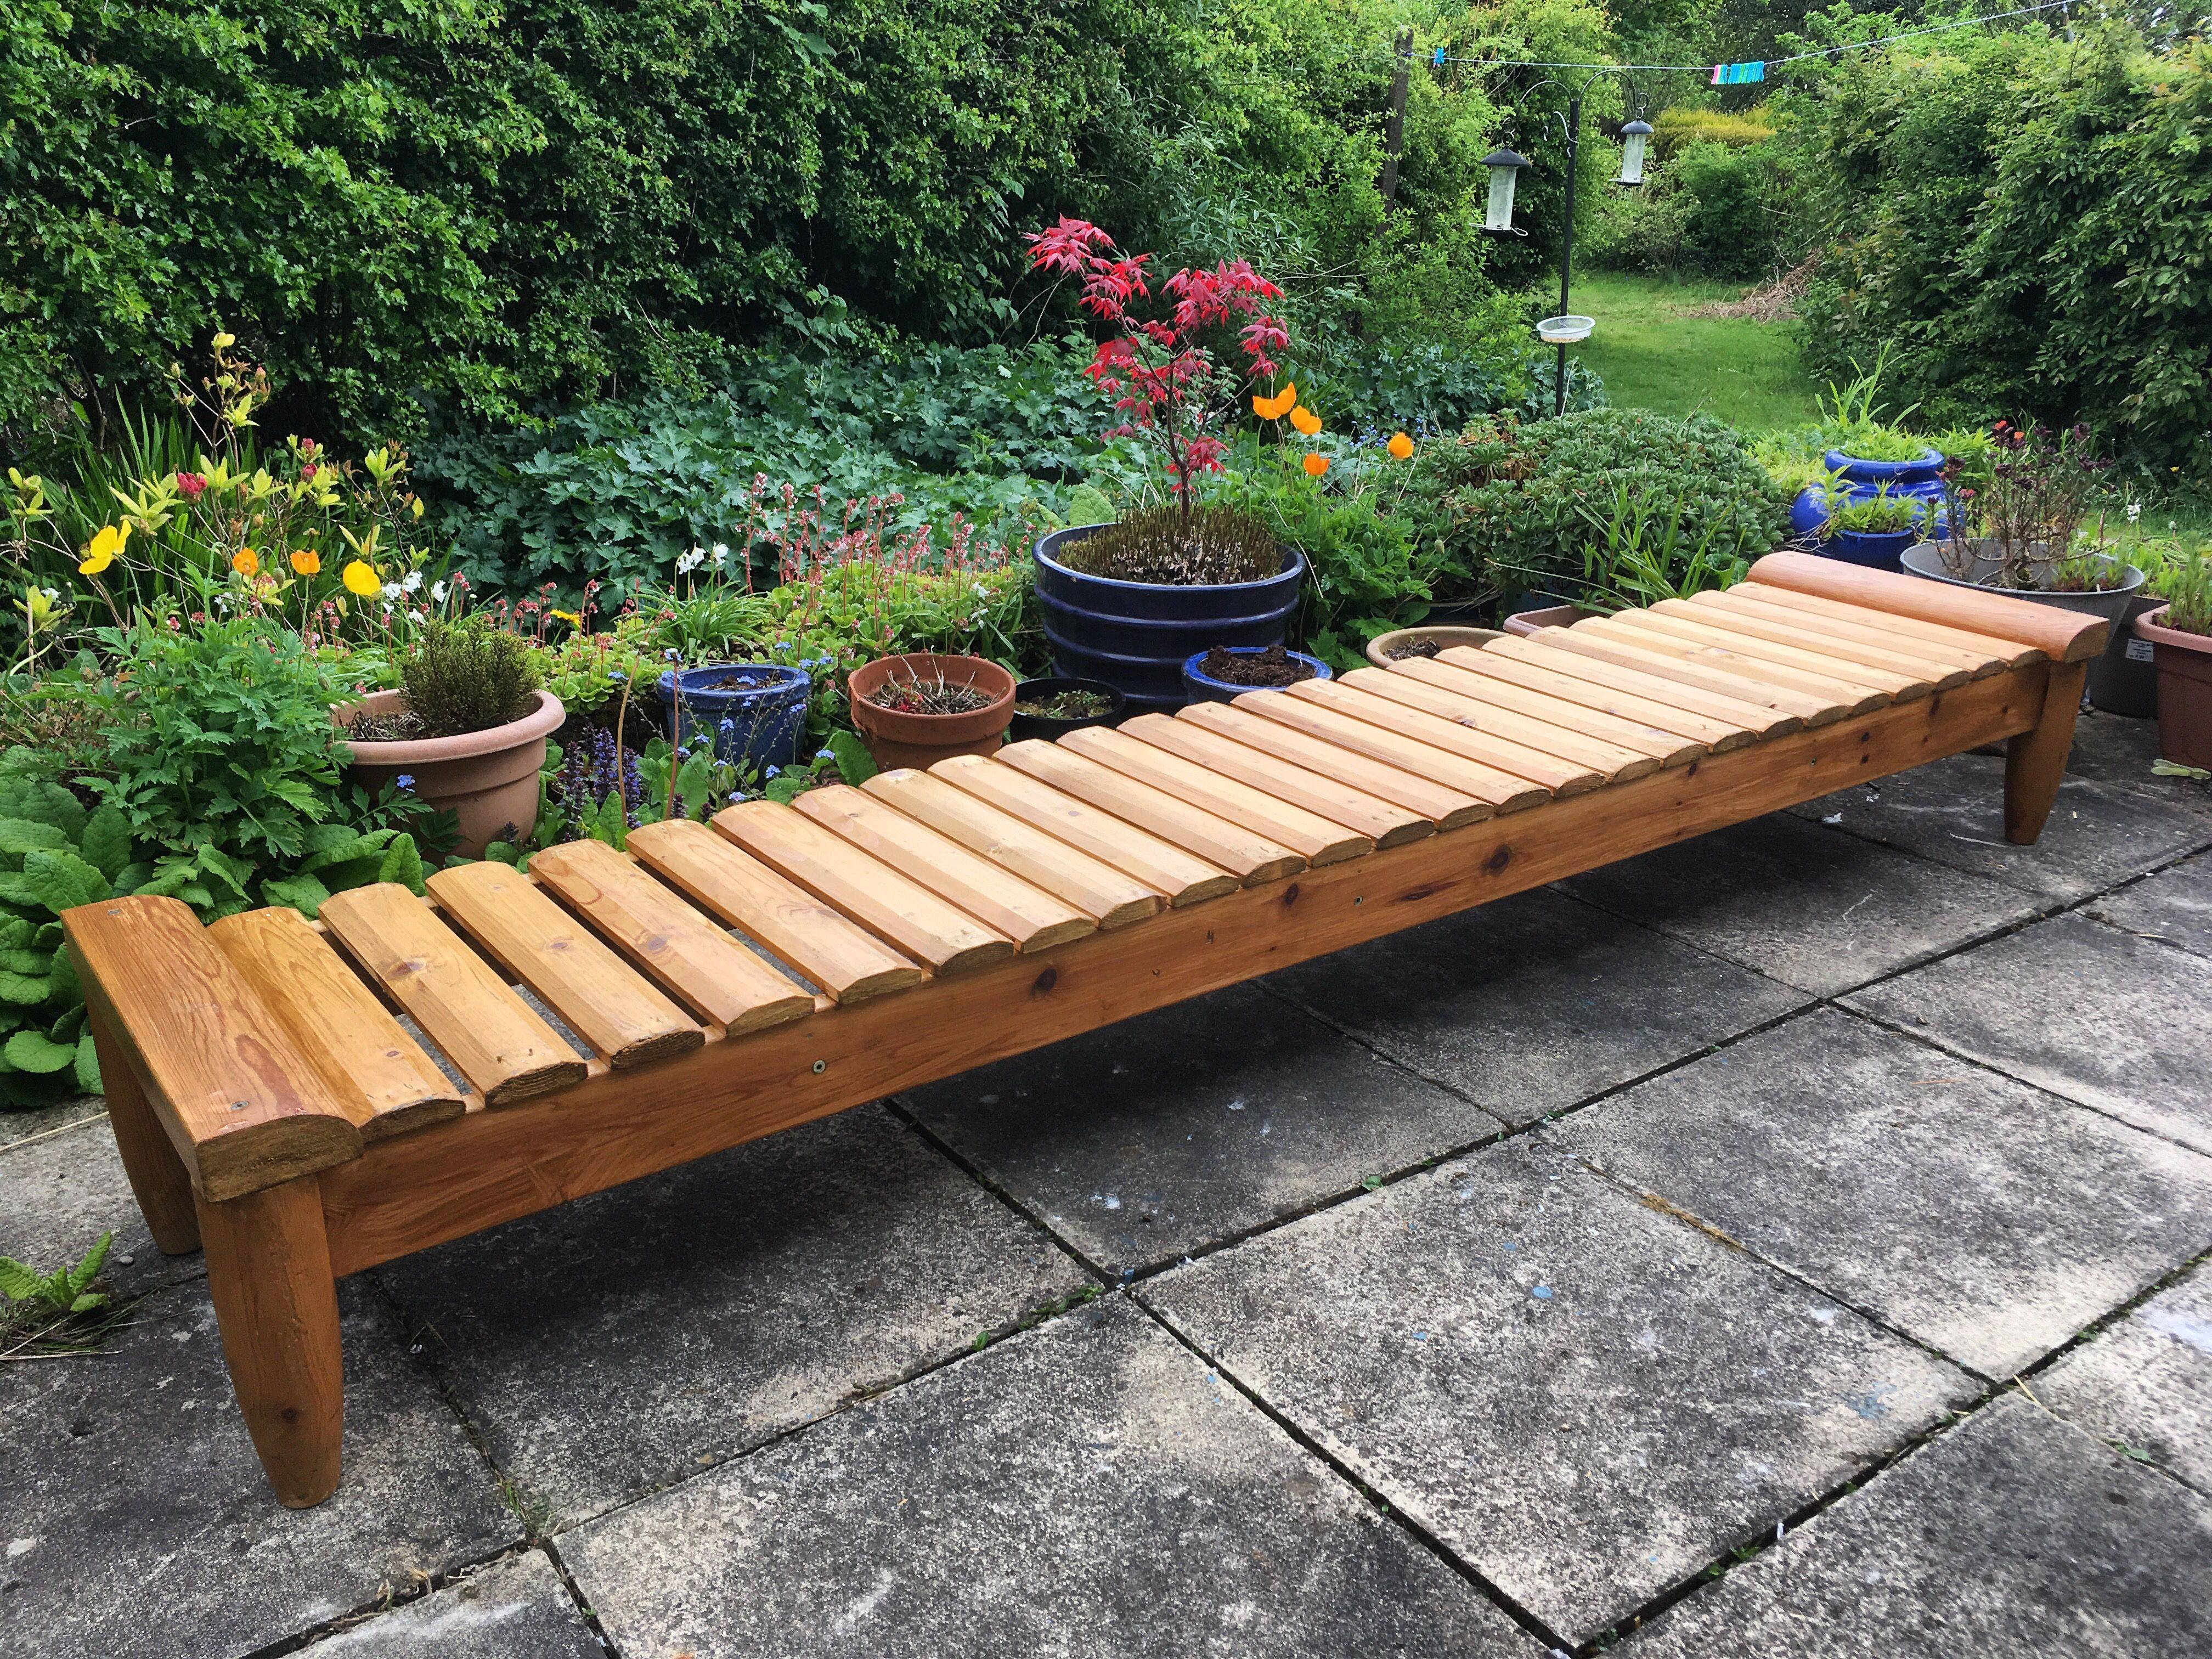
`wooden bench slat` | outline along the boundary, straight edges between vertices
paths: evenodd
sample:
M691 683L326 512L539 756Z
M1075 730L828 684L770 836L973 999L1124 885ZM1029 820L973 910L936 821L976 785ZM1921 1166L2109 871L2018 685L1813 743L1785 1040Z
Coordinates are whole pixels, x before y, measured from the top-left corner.
M1517 654L1483 648L1450 646L1439 653L1437 661L1504 687L1578 706L1706 745L1715 753L1723 753L1760 740L1768 722L1785 719L1764 708L1748 711L1745 720L1719 718L1630 690L1625 672L1615 684L1561 672L1540 653ZM1781 729L1796 729L1793 720Z
M499 861L485 860L436 872L427 884L448 919L539 998L571 1030L619 1070L650 1062L702 1046L705 1032L670 999L624 963L580 921L556 903L520 870Z
M975 756L957 756L934 764L931 775L1138 878L1164 896L1170 907L1178 908L1224 896L1241 887L1239 878L1111 814L1043 784L1017 769Z
M1659 760L1648 753L1593 738L1575 729L1521 714L1464 694L1413 674L1369 667L1345 675L1343 684L1495 738L1511 743L1571 767L1594 770L1604 782L1629 781L1659 769Z
M1876 629L1734 598L1729 591L1710 590L1693 595L1686 603L1692 612L1705 622L1857 661L1921 675L1938 691L2003 672L2004 664L1997 659L1931 642L1884 635ZM1661 608L1677 606L1678 601L1665 601Z
M1529 782L1565 799L1600 787L1606 780L1599 770L1559 758L1336 680L1314 679L1289 687L1286 694Z
M1188 705L1173 717L1325 777L1340 779L1347 786L1419 814L1443 831L1494 817L1494 802L1441 783L1230 704L1207 702Z
M1530 690L1507 680L1482 675L1442 659L1410 656L1395 662L1390 672L1400 682L1434 688L1487 713L1485 717L1516 716L1529 722L1530 741L1535 744L1536 734L1548 732L1567 734L1607 750L1648 757L1656 769L1685 764L1708 751L1708 744L1692 738L1626 719L1583 703ZM1595 763L1598 750L1589 750L1583 757Z
M1247 885L1283 878L1306 867L1304 857L1268 838L1060 744L1030 740L1005 746L995 756L999 761L1231 872Z
M398 884L376 884L337 894L319 907L320 920L349 957L431 1039L493 1109L580 1082L587 1073L586 1065L470 946L452 933L425 902Z
M234 1198L358 1158L363 1147L360 1131L288 1030L264 1010L229 957L209 939L189 907L176 899L127 896L75 908L62 914L64 933L94 1014L128 1054L198 1196L212 1202Z
M1869 684L1817 675L1766 661L1695 637L1689 629L1666 625L1663 620L1641 613L1626 614L1574 625L1589 635L1616 641L1734 678L1744 683L1785 690L1814 702L1832 705L1845 717L1871 712L1893 700L1887 693Z
M1627 643L1597 631L1584 631L1579 627L1544 629L1521 643L1551 657L1593 660L1635 672L1649 681L1674 681L1684 693L1707 693L1738 704L1762 705L1810 727L1830 724L1846 717L1846 708L1834 700L1808 696L1787 688L1704 666L1639 643Z
M1730 618L1707 614L1698 608L1668 600L1632 617L1635 626L1720 648L1749 661L1773 665L1807 676L1808 684L1835 684L1874 692L1894 701L1911 701L1933 693L1934 681L1924 672L1863 663L1817 649L1812 645L1771 639L1763 634L1734 626Z
M791 806L767 799L741 801L715 815L713 826L750 854L935 973L948 974L974 969L1016 953L1012 941L868 854Z
M2084 662L2104 648L2111 627L2106 620L1992 591L1929 581L1896 573L1881 572L1811 555L1784 551L1763 556L1752 567L1750 580L1855 605L1863 616L1868 611L1937 623L2033 647L2054 661Z
M1731 590L1765 605L1864 627L1873 627L1903 637L1984 653L2010 669L2044 659L2046 654L2036 646L1967 629L1864 607L1754 579Z
M231 961L263 1006L288 1029L300 1051L324 1073L334 1098L368 1141L460 1115L467 1106L460 1091L317 930L297 910L266 908L238 913L210 924L205 933Z
M1124 732L1107 727L1079 728L1060 739L1063 746L1232 823L1248 824L1260 835L1299 854L1309 865L1322 866L1362 855L1374 849L1372 838L1290 804L1200 763L1154 747Z
M544 849L531 860L531 873L544 888L579 915L614 948L696 1015L737 1036L810 1015L815 999L651 875L635 860L601 842L587 839Z
M1499 813L1524 810L1550 798L1552 791L1527 779L1314 702L1279 691L1247 693L1235 700L1232 707L1418 775L1492 804Z
M808 790L793 805L830 830L1011 939L1020 951L1041 951L1097 931L1094 919L857 788L837 785Z
M747 854L706 824L679 818L643 826L627 833L629 849L641 863L703 909L738 929L840 1005L854 1003L919 985L924 975L915 963L893 951L872 933Z
M901 768L871 777L861 787L908 816L1092 917L1102 929L1115 929L1157 914L1166 905L1165 896L1127 872L1093 857L927 772Z
M1117 730L1125 736L1240 782L1367 838L1373 847L1387 848L1435 833L1435 822L1413 811L1234 740L1198 724L1154 712L1124 722Z

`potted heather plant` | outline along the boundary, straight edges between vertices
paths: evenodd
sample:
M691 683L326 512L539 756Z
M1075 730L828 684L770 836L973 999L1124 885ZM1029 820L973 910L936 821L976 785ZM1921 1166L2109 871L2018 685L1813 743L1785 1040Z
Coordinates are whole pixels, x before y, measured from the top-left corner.
M1151 446L1162 463L1164 488L1113 523L1069 526L1042 538L1032 552L1045 630L1060 675L1109 681L1138 709L1171 708L1184 701L1181 665L1194 648L1218 644L1268 646L1284 641L1305 569L1301 554L1280 545L1268 525L1234 507L1199 501L1195 480L1220 468L1228 416L1243 386L1272 386L1288 333L1267 307L1281 292L1241 259L1206 270L1180 270L1158 285L1163 306L1149 307L1148 254L1124 254L1099 227L1064 216L1054 228L1029 236L1032 268L1080 279L1083 305L1110 330L1086 372L1115 401L1121 422L1108 436L1134 436ZM1254 397L1255 410L1289 416L1303 433L1319 428L1291 388ZM1244 361L1233 368L1218 362L1212 344L1233 331Z
M1012 717L1016 682L1007 669L980 657L910 653L878 658L854 671L848 678L851 716L878 769L924 768L955 754L993 754L1000 745Z
M2160 751L2165 759L2196 768L2212 768L2212 565L2201 544L2167 562L2160 571L2156 592L2164 603L2133 623L2134 635L2152 643L2157 678L2157 709Z
M345 734L351 775L374 793L389 781L410 791L431 809L452 809L459 819L458 855L475 859L493 840L515 840L536 823L549 738L566 718L561 701L541 685L538 662L527 640L477 618L454 623L431 618L423 623L401 661L401 689L375 692L331 711Z

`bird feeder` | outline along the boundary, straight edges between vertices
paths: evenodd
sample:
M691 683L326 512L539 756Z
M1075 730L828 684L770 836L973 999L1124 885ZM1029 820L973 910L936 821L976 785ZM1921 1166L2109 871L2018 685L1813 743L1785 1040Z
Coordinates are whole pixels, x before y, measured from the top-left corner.
M1490 181L1485 230L1515 234L1512 216L1518 171L1528 165L1525 157L1502 147L1486 156L1484 164L1489 170Z
M1621 169L1616 182L1624 186L1637 186L1644 183L1644 163L1647 142L1654 129L1650 124L1639 118L1626 123L1620 131L1624 144Z

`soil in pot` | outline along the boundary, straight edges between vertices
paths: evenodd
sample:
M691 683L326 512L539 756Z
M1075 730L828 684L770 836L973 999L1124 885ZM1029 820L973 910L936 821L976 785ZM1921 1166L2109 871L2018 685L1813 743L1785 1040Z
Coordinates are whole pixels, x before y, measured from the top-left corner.
M1111 714L1114 707L1113 699L1101 693L1071 689L1034 700L1017 702L1015 708L1017 714L1057 720L1076 720L1098 719Z
M871 690L866 699L876 707L899 714L928 715L956 715L976 712L988 708L994 699L970 684L888 681Z
M1274 645L1256 653L1231 651L1218 646L1209 650L1199 667L1210 678L1227 684L1255 688L1280 688L1314 678L1312 666L1291 655L1284 646Z

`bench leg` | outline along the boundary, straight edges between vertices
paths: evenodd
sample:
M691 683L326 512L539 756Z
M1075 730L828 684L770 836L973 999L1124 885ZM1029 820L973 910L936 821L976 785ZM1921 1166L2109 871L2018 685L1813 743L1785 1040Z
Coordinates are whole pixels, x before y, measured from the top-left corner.
M319 1184L309 1176L233 1200L198 1206L210 1287L230 1373L247 1429L277 1497L287 1507L311 1507L332 1493L339 1479L343 1407L341 1347L336 1294Z
M186 1255L200 1248L199 1225L187 1171L108 1025L98 1012L88 1010L88 1021L94 1042L112 1131L127 1178L156 1245L168 1255Z
M2054 804L2070 748L2087 667L2087 661L2051 665L2041 713L2035 727L2010 738L2008 746L2003 819L2006 841L2017 845L2031 845L2039 838Z

